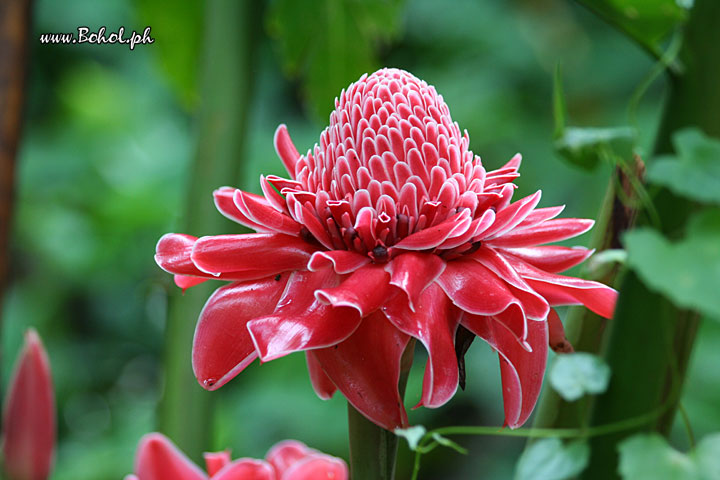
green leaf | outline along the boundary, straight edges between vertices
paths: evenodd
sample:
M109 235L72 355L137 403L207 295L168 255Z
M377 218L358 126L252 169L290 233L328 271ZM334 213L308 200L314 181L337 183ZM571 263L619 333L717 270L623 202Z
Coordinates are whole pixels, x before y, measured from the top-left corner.
M426 428L421 425L416 425L404 429L400 428L396 428L394 432L397 436L402 437L406 439L411 450L415 451L417 448L421 439L422 439L426 432Z
M562 441L556 438L547 438L535 442L523 453L517 465L515 480L564 480L575 476L582 472L588 464L590 452L589 446L583 441L577 441L564 445Z
M575 401L587 393L592 394L603 393L607 388L610 376L610 369L599 356L588 353L580 352L558 355L555 359L549 374L549 379L552 386L566 401Z
M618 449L620 454L619 473L624 480L698 480L697 467L688 456L670 447L664 438L657 433L652 434L640 434L632 436L619 444Z
M675 193L702 202L720 204L720 140L707 136L697 128L690 128L677 132L673 137L673 143L678 156L666 156L658 158L648 169L647 178L650 182L666 186Z
M624 158L631 158L635 135L635 130L629 127L593 128L568 127L563 130L561 135L556 138L554 146L558 153L571 163L587 169L593 169L604 158L608 157L613 153Z
M720 479L720 433L715 433L704 437L699 443L695 449L693 455L698 466L700 477L704 480L715 480Z
M693 217L689 223L685 239L672 244L657 232L648 228L640 228L627 233L623 238L628 252L628 265L635 270L646 285L666 296L679 306L694 309L713 317L720 319L720 297L717 286L720 285L720 209L707 209Z
M554 136L556 140L562 137L564 132L566 123L567 109L563 90L561 70L559 63L556 67L553 79L553 104L554 130Z
M675 29L687 16L688 2L673 0L578 0L578 2L592 11L609 23L622 31L649 51L656 57L660 57L660 45L667 35Z
M437 433L433 433L432 438L439 444L445 447L451 448L461 454L465 455L468 453L466 449L460 445L453 441Z
M300 2L293 0L278 0L273 4L268 18L267 27L270 35L278 40L286 71L291 75L303 77L306 95L310 101L313 112L324 120L334 107L333 100L347 85L356 80L364 73L370 73L378 68L375 52L377 45L390 41L398 32L402 0L311 0Z

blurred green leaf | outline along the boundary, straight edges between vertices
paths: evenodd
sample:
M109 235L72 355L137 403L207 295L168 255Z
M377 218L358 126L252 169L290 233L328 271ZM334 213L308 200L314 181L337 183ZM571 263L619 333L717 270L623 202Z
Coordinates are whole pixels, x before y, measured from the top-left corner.
M332 101L342 89L365 73L369 73L379 68L374 54L377 46L392 39L398 31L402 0L312 0L301 2L290 0L277 0L270 9L267 25L269 33L278 40L286 71L291 75L303 77L305 91L315 114L324 119L334 107Z
M685 239L672 244L657 232L648 228L640 228L627 233L624 240L628 253L628 263L648 286L660 292L682 307L696 309L708 315L720 319L720 297L717 292L720 281L720 209L709 209L695 215L690 221Z
M590 449L585 441L577 441L564 445L562 441L556 438L548 438L537 441L525 450L517 465L515 480L565 480L581 473L587 465L589 459Z
M610 369L600 357L589 353L581 352L557 355L549 374L549 379L552 386L566 401L573 401L579 399L586 393L595 394L604 392L607 388L610 376Z
M624 480L697 480L698 476L695 465L688 456L670 447L665 439L657 433L650 434L637 434L621 442L618 447L620 455L619 472Z
M673 137L673 143L678 156L664 156L657 159L648 169L647 178L650 182L666 186L675 193L702 202L720 204L720 140L707 136L697 128L689 128L677 132Z
M635 130L629 127L597 128L590 128L568 127L563 129L561 135L556 138L555 147L558 153L571 163L587 169L593 169L604 159L616 155L622 158L631 158L633 145L635 140Z
M407 440L410 450L416 450L420 441L426 432L426 428L421 425L416 425L404 429L400 428L395 429L394 432L396 435L404 438Z
M563 90L561 69L558 63L555 70L553 80L553 104L554 130L554 136L556 140L562 137L565 129L567 110L565 98Z
M713 480L720 479L720 433L716 433L706 436L700 441L694 451L694 456L697 463L701 478L704 480Z
M578 2L592 11L609 23L624 32L633 39L656 56L660 58L660 44L671 31L686 18L688 8L692 2L673 0L578 0Z

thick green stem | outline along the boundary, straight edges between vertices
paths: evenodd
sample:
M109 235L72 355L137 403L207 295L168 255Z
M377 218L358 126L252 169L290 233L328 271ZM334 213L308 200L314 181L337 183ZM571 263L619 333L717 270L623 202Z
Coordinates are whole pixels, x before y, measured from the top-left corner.
M398 445L398 437L392 432L378 426L366 418L348 403L348 419L351 480L393 480L395 475L395 468ZM415 342L411 340L402 356L399 384L400 397L403 398L412 361Z
M618 421L663 406L666 413L658 419L649 421L645 425L614 435L593 439L591 463L582 477L586 479L611 479L617 476L617 443L630 434L649 429L667 433L673 420L698 325L697 315L677 308L659 294L649 291L633 273L628 273L620 286L621 294L615 316L612 322L606 357L613 373L609 390L596 401L591 425L600 425ZM680 59L684 67L684 74L671 76L670 92L657 142L656 154L671 152L671 135L679 129L688 126L697 126L712 136L720 136L720 88L720 67L716 47L720 42L720 3L715 0L696 0L686 27ZM694 207L690 202L676 197L664 189L653 200L662 223L662 231L671 238L680 236Z
M198 147L189 183L184 230L198 236L232 232L235 227L215 211L211 195L213 190L221 186L235 184L239 181L246 144L248 118L253 88L255 51L262 23L261 2L225 0L206 1L204 40L201 68L200 89L201 104L198 121ZM211 395L198 385L191 368L191 347L196 320L204 303L216 285L204 284L190 289L182 296L179 291L171 296L166 334L165 381L162 400L158 412L159 429L167 434L189 455L197 456L211 447Z

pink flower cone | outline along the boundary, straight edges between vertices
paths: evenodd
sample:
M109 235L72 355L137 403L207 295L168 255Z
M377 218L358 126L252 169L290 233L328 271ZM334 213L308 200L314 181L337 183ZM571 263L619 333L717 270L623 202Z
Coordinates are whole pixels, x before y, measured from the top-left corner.
M158 433L152 433L143 437L138 448L135 465L135 474L127 476L125 480L272 480L347 480L349 476L347 466L344 461L309 448L301 442L289 440L277 444L268 453L265 460L245 458L232 461L229 451L205 454L207 474L186 457L167 437Z
M3 415L3 430L2 434L3 466L6 476L10 480L44 480L49 477L53 462L55 441L55 412L54 395L48 358L37 332L31 328L25 335L25 344L15 367L7 396L5 400Z
M468 147L470 138L450 118L448 107L432 86L399 69L383 69L359 80L342 92L318 145L300 156L282 124L275 133L275 147L291 178L260 177L263 197L225 186L213 194L220 213L259 232L254 234L199 237L168 233L158 242L156 260L183 289L211 278L233 282L214 292L200 315L193 346L193 369L205 389L218 389L258 357L264 362L298 351L306 351L309 375L319 397L328 398L339 389L353 406L376 424L388 429L408 425L398 388L400 358L411 337L419 340L429 352L420 405L439 408L454 395L460 378L454 340L460 326L482 338L499 352L507 426L514 428L524 424L536 403L545 369L549 336L548 319L554 305L582 304L604 317L612 317L617 292L598 283L557 274L587 259L590 249L543 245L583 234L593 226L591 219L557 218L564 207L537 208L541 192L512 202L521 156L516 154L503 168L488 172ZM551 319L554 337L564 337L561 324Z

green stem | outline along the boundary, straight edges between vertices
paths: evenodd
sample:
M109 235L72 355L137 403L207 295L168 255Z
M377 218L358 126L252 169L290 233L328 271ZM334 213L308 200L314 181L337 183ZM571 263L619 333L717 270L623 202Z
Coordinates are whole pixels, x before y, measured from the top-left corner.
M351 476L352 480L393 480L395 475L395 468L398 445L398 437L392 432L378 426L366 418L352 406L348 402L348 420ZM415 342L411 341L406 348L402 356L399 384L400 397L403 398L412 361Z
M198 147L190 179L184 230L198 236L232 232L236 227L215 211L211 196L213 189L239 182L247 135L247 127L253 89L255 53L262 23L261 2L225 0L206 1L204 39L200 85L201 108L198 114ZM191 367L191 346L196 321L201 309L215 285L208 283L191 288L182 296L178 290L171 297L166 331L165 386L158 412L159 429L169 435L180 448L192 456L198 457L211 447L211 395L201 388L194 377Z
M648 290L632 271L624 279L620 287L621 294L615 316L612 322L606 357L613 373L609 389L596 402L592 419L592 425L612 423L645 412L661 404L669 404L667 412L659 418L650 420L634 429L614 435L599 437L593 440L591 461L583 476L584 479L616 479L617 455L617 443L634 432L650 429L666 434L671 427L698 327L697 314L679 309L662 296ZM672 151L671 138L674 131L687 126L698 126L708 134L720 137L720 88L720 64L717 60L716 45L720 44L720 3L715 0L696 0L687 25L680 57L685 72L681 75L671 74L670 92L656 146L656 155ZM695 206L683 199L676 197L666 190L661 190L653 200L662 221L662 232L668 236L677 238L682 234L687 220Z

